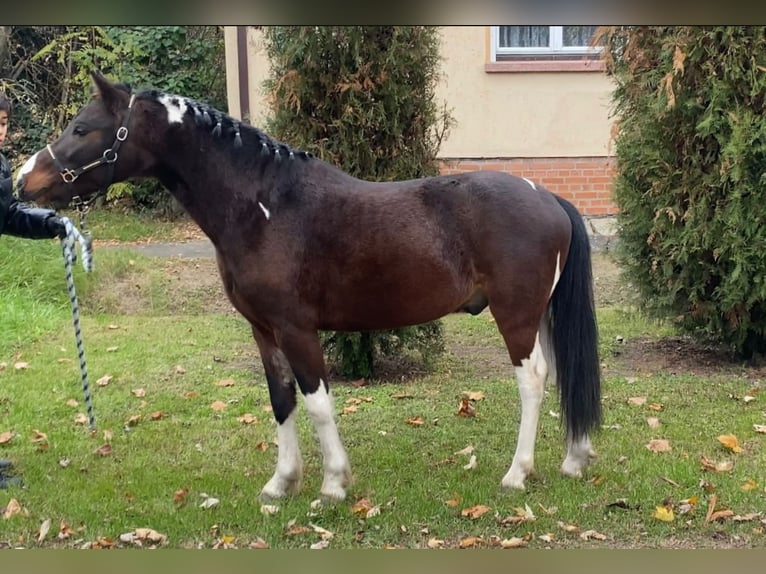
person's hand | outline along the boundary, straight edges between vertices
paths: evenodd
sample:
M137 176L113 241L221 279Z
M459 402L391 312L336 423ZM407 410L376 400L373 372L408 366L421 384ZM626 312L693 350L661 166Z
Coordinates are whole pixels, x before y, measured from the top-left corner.
M46 229L51 233L51 237L57 237L63 239L66 237L67 233L65 224L61 217L54 214L46 218L45 225Z

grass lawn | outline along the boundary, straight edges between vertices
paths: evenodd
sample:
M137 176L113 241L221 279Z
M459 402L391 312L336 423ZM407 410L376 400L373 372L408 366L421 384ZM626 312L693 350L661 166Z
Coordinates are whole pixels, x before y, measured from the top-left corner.
M153 529L169 547L307 547L316 544L337 548L523 546L532 548L615 547L753 547L765 544L763 515L766 505L766 436L756 431L766 425L759 369L737 364L677 336L666 326L647 320L619 297L626 287L609 277L610 293L600 295L599 320L604 378L604 428L593 440L599 456L582 480L563 479L558 471L564 452L555 388L551 385L543 407L536 453L536 475L527 481L527 492L502 492L498 486L513 456L520 412L512 369L490 315L446 317L447 353L429 374L396 367L362 387L338 380L333 387L340 429L355 473L348 500L334 506L315 506L322 477L320 454L302 405L299 420L305 472L302 494L263 508L256 496L273 471L277 448L264 378L248 326L223 300L213 262L147 259L129 251L96 248L94 274L75 273L83 310L82 325L98 430L92 435L82 420L84 408L60 252L56 241L25 242L4 236L0 241L0 457L12 460L26 486L0 491L0 546L93 547L127 546ZM473 417L456 416L463 391L478 393ZM600 255L597 282L612 266L607 255ZM143 232L136 228L111 235L140 241ZM476 468L467 468L466 446L474 449ZM172 224L162 233L164 238L179 237ZM406 422L416 416L424 422L416 427ZM718 439L731 434L729 448Z

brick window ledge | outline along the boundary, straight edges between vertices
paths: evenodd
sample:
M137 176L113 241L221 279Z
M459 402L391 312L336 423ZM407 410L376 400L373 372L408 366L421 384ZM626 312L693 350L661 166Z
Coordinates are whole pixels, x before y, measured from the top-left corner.
M584 59L582 60L521 60L511 61L489 62L485 64L485 72L490 73L548 72L601 72L605 71L605 63L601 60Z

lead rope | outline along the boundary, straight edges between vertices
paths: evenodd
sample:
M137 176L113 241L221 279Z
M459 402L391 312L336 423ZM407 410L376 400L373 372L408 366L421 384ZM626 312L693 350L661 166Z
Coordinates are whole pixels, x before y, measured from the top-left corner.
M66 216L61 218L66 230L66 236L61 241L65 265L65 272L73 319L77 350L82 378L82 387L90 426L91 430L95 430L95 421L88 380L88 376L79 318L79 305L75 289L72 270L72 264L76 261L75 240L80 244L82 263L86 272L91 272L93 268L92 257L92 238L88 232L82 234Z

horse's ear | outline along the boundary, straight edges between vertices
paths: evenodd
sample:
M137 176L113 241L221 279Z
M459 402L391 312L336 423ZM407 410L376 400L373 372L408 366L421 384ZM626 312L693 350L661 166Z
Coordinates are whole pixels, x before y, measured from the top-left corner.
M124 107L121 100L119 90L117 87L97 71L90 72L95 85L96 91L94 95L102 100L107 109L112 113L116 113Z

